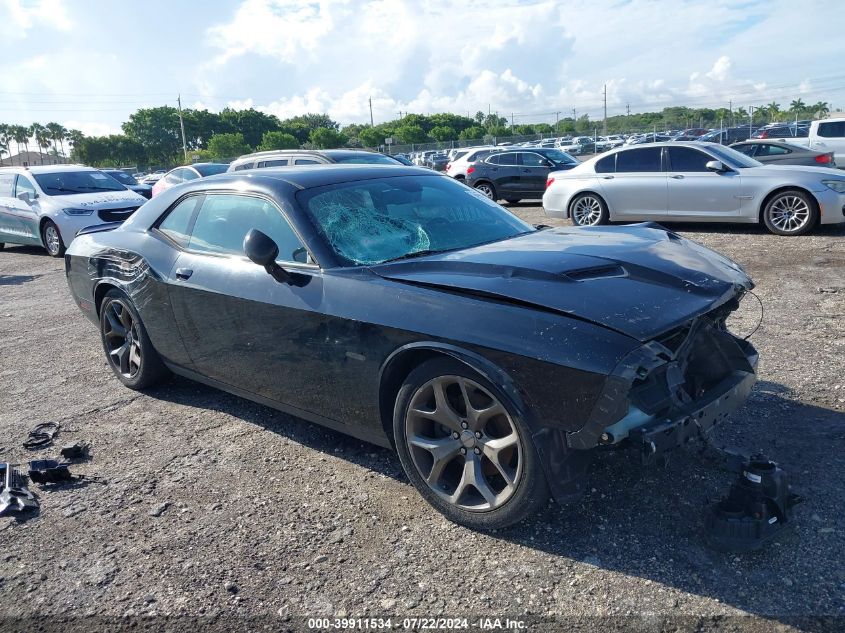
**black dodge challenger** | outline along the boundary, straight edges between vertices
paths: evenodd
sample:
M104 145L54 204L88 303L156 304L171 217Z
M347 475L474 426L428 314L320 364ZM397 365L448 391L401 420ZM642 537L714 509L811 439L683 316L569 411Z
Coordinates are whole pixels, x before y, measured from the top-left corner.
M423 169L393 166L330 166L310 169L282 168L226 174L175 187L148 202L123 224L84 229L66 254L66 273L74 301L99 328L106 356L116 376L129 388L144 389L176 373L397 451L407 475L427 501L452 520L480 530L503 527L523 519L553 496L561 502L578 493L593 448L629 445L648 458L701 435L744 402L756 378L757 355L752 345L727 331L725 320L753 284L741 267L718 254L653 224L587 228L536 229L461 183Z

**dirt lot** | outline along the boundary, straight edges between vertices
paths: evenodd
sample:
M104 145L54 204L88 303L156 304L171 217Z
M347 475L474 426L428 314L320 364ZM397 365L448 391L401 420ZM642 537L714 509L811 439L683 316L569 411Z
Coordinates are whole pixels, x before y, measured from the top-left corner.
M41 512L27 521L0 518L0 630L50 628L51 616L77 617L80 630L153 627L188 630L215 623L225 629L305 629L308 622L295 616L393 615L395 628L403 616L553 616L532 629L698 627L768 631L793 628L841 630L845 623L845 494L845 229L827 227L808 237L778 239L756 228L684 226L675 229L741 262L752 275L765 308L764 322L752 338L762 355L760 381L747 405L717 434L721 443L763 450L792 473L806 501L796 509L795 531L761 552L740 556L716 554L701 543L702 508L725 491L733 475L715 469L691 452L675 454L667 467L644 470L625 454L602 455L590 473L590 492L574 506L554 506L517 529L482 535L448 523L416 495L394 454L180 378L143 395L124 389L109 373L96 331L69 299L62 263L33 248L7 247L0 259L0 459L19 463L33 457L20 447L28 429L40 421L61 421L59 444L79 439L91 442L93 459L74 468L77 472L101 476L108 482L40 492ZM758 322L759 305L749 297L732 325L745 334ZM532 222L546 221L539 208L517 204L515 211Z

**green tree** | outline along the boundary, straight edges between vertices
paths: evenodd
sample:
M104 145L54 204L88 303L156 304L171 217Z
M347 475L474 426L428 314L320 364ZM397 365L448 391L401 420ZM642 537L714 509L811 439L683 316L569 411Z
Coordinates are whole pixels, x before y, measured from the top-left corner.
M152 108L143 108L130 115L129 120L122 125L123 132L129 137L141 143L146 149L150 163L172 163L177 155L182 150L181 135L177 109L167 106Z
M432 128L429 132L429 136L440 142L455 140L457 137L457 133L454 128L447 126L438 126Z
M395 142L408 144L423 143L428 140L428 136L423 128L418 125L409 125L403 124L394 131Z
M57 153L60 145L61 147L61 152L62 156L65 156L64 145L64 141L68 132L60 123L50 122L45 125Z
M262 137L261 142L257 149L263 151L286 149L295 149L300 147L300 143L295 136L281 131L267 131Z
M9 145L10 142L9 127L7 124L0 124L0 166L4 165L3 164L2 159L3 154L5 153L11 156Z
M220 114L220 122L229 127L229 132L242 134L246 143L253 147L259 145L265 132L280 129L280 122L275 116L266 114L251 108L243 110L234 110L226 107Z
M358 132L358 137L364 146L374 148L383 144L386 136L382 130L376 127L366 126Z
M477 126L472 126L465 129L460 133L459 138L462 140L472 140L484 138L485 132L484 128Z
M15 125L11 127L11 134L17 146L19 155L21 154L20 147L22 144L24 147L26 152L28 153L29 130L25 126ZM22 162L19 157L19 164L22 164Z
M319 127L311 131L309 138L311 144L320 149L328 149L341 147L346 141L346 136L335 129L324 127Z
M43 149L49 148L50 144L49 132L46 127L39 123L33 123L29 128L30 135L34 138L39 154L41 166L44 162Z
M813 112L817 118L823 118L827 116L830 111L830 107L829 103L823 101L819 101L808 108Z
M802 112L806 109L806 105L801 98L793 100L790 103L789 111L796 114Z
M243 134L239 132L234 133L226 133L214 135L208 142L208 150L214 159L221 160L232 159L244 154L251 152L251 148L246 142Z
M773 123L780 113L781 113L779 104L773 101L765 106L765 110L770 117Z

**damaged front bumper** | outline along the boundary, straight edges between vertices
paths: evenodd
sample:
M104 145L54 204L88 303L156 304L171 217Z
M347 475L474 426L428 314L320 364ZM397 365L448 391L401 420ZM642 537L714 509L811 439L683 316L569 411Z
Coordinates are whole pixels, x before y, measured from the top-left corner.
M624 358L609 377L587 423L578 431L566 434L568 448L584 450L604 445L616 445L624 442L639 449L646 460L660 453L677 447L708 431L744 403L755 383L758 354L750 343L734 336L726 329L724 321L729 311L723 310L716 314L705 315L642 346Z

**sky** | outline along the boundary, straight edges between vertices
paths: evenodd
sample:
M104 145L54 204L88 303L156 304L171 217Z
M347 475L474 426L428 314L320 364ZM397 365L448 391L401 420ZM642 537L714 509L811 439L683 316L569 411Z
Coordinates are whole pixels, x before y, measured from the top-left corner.
M325 112L342 125L370 122L369 99L376 123L397 118L400 112L473 114L489 109L518 123L547 122L576 113L601 118L606 85L608 114L661 110L665 106L717 107L761 105L774 100L785 107L797 96L808 102L826 101L845 110L845 77L841 25L845 10L842 0L658 0L488 0L481 2L426 0L149 0L113 3L105 0L0 0L0 122L22 124L55 121L90 135L119 133L121 123L138 108L174 104L181 93L183 107L215 109L253 107L283 118L308 112Z

